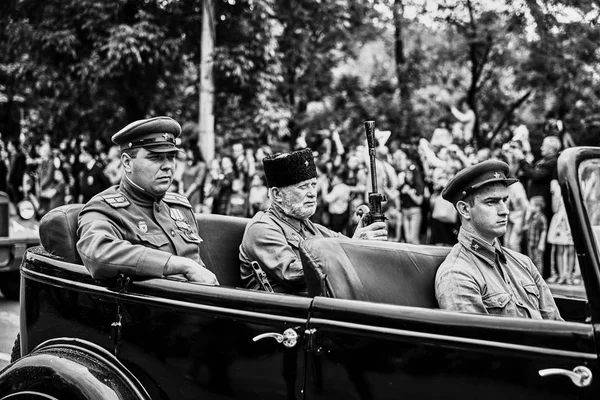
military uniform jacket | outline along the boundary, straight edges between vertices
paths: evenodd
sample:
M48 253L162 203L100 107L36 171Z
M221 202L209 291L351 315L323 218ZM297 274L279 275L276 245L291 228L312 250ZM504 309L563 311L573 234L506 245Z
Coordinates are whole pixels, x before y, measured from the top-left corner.
M279 209L273 206L267 210L258 212L247 225L240 247L240 268L242 284L246 288L259 289L260 285L254 276L250 265L251 261L257 261L265 272L274 292L297 293L306 292L306 285L299 253L299 247L301 242L306 239L320 237L344 237L339 233L332 231L307 219L301 221L287 216Z
M124 176L120 185L111 187L95 196L85 205L79 215L78 241L77 248L84 264L94 278L99 279L115 277L119 273L134 276L161 277L165 266L172 254L189 258L201 264L199 253L199 246L201 239L198 234L197 222L189 201L183 196L169 192L159 199L150 196Z

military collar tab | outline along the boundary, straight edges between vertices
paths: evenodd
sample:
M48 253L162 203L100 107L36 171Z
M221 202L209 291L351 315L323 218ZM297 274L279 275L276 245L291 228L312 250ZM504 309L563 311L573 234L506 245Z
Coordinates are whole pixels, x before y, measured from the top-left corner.
M466 248L470 250L478 256L484 259L493 266L495 262L495 258L496 248L494 245L487 242L481 238L477 237L473 232L465 229L461 227L458 238L459 242Z

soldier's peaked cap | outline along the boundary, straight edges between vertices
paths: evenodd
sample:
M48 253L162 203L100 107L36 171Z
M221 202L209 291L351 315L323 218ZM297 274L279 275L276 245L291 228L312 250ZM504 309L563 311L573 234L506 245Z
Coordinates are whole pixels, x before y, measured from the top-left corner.
M119 146L121 150L133 148L145 148L150 151L163 153L168 152L175 152L179 150L176 143L176 139L181 135L181 127L179 123L170 117L161 116L153 118L135 121L129 124L111 137L112 142Z
M317 173L311 148L306 148L295 152L277 154L263 158L263 164L267 185L269 187L285 187L313 178L317 178Z
M516 179L508 178L509 170L509 166L505 162L498 160L488 160L468 167L458 172L448 183L442 192L442 197L446 200L454 204L461 200L475 190L489 184L498 182L506 184L508 186L519 181Z

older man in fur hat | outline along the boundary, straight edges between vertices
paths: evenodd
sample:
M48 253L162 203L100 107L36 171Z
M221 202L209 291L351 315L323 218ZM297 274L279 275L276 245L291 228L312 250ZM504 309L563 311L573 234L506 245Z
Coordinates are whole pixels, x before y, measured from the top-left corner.
M457 243L437 271L435 282L435 292L440 308L455 311L537 319L562 320L551 293L534 264L529 257L501 246L498 239L505 234L509 212L507 205L509 195L508 186L518 181L507 177L509 170L508 164L498 160L488 160L464 169L455 175L442 192L442 197L454 204L461 222L461 226Z
M246 288L259 289L263 286L253 272L251 263L256 261L265 273L269 284L275 292L290 293L296 294L306 292L306 286L299 254L299 246L302 241L311 238L344 236L309 220L314 213L317 205L317 173L311 149L307 149L272 156L264 159L263 164L271 201L271 207L263 212L258 212L247 225L240 248L241 274L242 283ZM363 227L362 218L352 238L357 239L387 240L386 223L378 222Z

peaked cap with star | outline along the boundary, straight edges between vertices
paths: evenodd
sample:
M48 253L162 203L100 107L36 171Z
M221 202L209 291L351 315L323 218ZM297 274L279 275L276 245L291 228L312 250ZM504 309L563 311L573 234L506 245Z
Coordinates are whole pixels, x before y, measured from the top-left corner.
M179 149L176 144L176 139L181 135L181 127L179 123L170 117L161 116L153 118L135 121L131 123L112 136L111 141L119 146L121 150L132 148L145 148L149 151L158 153L177 152Z
M310 148L300 150L289 153L282 153L263 158L263 164L267 185L269 187L285 187L313 178L317 178L317 173L312 151Z
M448 183L442 192L442 197L455 205L459 201L475 190L492 183L498 182L505 183L507 187L518 181L517 179L507 178L509 171L509 166L505 162L498 160L487 160L468 167L458 172Z

